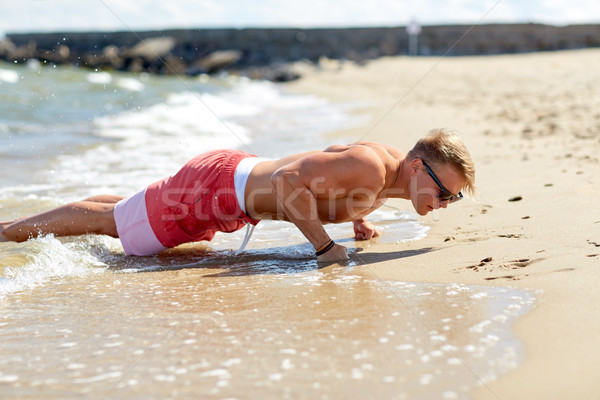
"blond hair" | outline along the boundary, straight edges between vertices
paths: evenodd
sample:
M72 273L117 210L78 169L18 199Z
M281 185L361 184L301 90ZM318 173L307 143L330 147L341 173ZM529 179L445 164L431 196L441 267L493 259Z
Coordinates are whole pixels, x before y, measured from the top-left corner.
M429 132L427 136L419 140L412 149L407 154L407 159L421 158L430 163L441 165L449 165L455 168L462 176L466 181L463 189L472 196L476 194L475 183L475 167L470 155L465 145L460 137L456 132L443 129L434 129Z

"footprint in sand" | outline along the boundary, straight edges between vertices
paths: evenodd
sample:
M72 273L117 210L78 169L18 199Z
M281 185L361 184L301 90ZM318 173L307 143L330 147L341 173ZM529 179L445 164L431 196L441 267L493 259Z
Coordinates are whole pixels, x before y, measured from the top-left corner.
M514 238L518 239L524 236L523 234L511 233L507 234L502 234L498 235L498 237L503 238Z
M493 261L493 257L488 257L481 260L479 264L467 266L463 268L474 270L472 271L487 271L491 272L500 268L503 269L521 269L529 266L534 263L544 260L544 258L531 259L527 258L518 259L496 265ZM493 277L486 277L485 280L506 279L517 280L530 274L516 274L514 275L505 275Z

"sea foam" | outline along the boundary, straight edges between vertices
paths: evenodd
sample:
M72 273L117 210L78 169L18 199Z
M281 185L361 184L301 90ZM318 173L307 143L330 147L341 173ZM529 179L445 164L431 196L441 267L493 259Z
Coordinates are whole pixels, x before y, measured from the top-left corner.
M0 261L0 298L15 292L31 289L44 284L53 279L77 276L87 276L94 273L99 273L107 266L90 248L106 245L112 239L104 237L92 238L87 242L68 242L64 243L50 234L42 237L18 244L3 244L11 247L3 251Z
M20 76L18 72L16 71L4 69L0 69L0 84L4 82L5 83L17 83L19 80Z

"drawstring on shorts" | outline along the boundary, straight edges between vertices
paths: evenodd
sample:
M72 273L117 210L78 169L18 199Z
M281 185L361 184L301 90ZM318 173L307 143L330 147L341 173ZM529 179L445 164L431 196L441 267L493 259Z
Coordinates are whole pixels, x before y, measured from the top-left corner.
M252 235L255 228L255 226L251 224L246 224L246 231L244 239L240 247L236 252L235 254L237 255L241 254L244 250Z

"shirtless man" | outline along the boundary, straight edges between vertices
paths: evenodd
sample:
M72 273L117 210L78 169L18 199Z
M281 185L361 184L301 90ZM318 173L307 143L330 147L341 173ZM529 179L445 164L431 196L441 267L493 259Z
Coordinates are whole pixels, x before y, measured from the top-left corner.
M333 145L324 150L298 154L275 160L263 160L252 155L234 150L215 151L199 155L186 164L177 174L154 183L131 197L109 196L96 196L32 216L1 224L0 241L23 241L41 234L63 236L95 233L119 237L127 255L150 255L183 243L212 239L216 231L233 232L248 224L256 225L260 220L284 220L294 223L314 247L318 262L340 261L348 258L346 248L332 241L322 224L352 221L356 240L367 240L380 234L365 217L379 207L390 197L410 200L417 213L423 215L462 198L461 190L474 193L475 169L469 153L457 134L440 129L432 131L406 155L394 147L370 142L358 142L348 145Z

